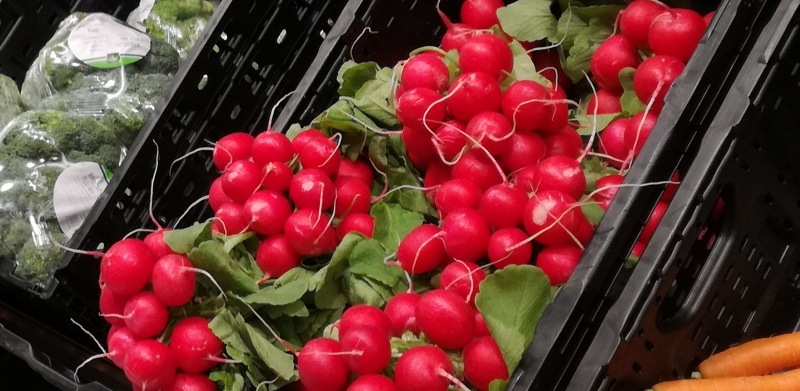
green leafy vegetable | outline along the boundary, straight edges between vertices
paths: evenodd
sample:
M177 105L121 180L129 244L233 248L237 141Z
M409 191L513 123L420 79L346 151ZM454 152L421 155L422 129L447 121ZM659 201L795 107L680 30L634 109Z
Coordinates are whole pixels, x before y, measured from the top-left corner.
M189 258L195 266L210 272L224 290L246 295L257 292L258 288L255 282L248 273L244 270L242 265L231 257L225 250L222 243L214 240L203 242L187 254Z
M519 0L509 5L498 9L497 14L502 29L508 34L520 41L531 42L547 38L553 37L556 32L557 26L557 21L551 10L552 0Z
M373 238L382 244L385 249L390 252L395 252L398 247L400 242L409 232L423 223L424 219L420 213L407 210L398 204L388 203L380 201L372 206L370 213L375 220L375 226Z

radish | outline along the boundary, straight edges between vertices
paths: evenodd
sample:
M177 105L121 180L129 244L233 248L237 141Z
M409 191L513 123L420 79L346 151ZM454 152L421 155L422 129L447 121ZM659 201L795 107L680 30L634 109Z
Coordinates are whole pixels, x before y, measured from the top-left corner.
M302 169L291 179L289 190L289 195L292 201L298 208L305 209L318 209L327 210L334 205L336 194L336 190L332 181L326 173L318 169Z
M638 240L644 244L648 244L653 235L655 231L662 219L669 205L667 202L661 201L656 204L656 205L651 213L642 230Z
M364 214L369 212L371 201L371 190L369 185L359 179L348 177L342 177L336 179L333 185L335 189L336 197L335 202L335 216L340 217L346 216L352 213L360 213Z
M598 46L591 58L590 63L590 71L601 88L618 89L622 88L618 75L621 70L628 67L635 68L638 66L639 62L633 43L623 35L613 35Z
M653 101L652 106L655 110L659 111L663 105L665 96L675 80L683 71L685 67L684 63L674 57L663 55L655 55L642 62L635 72L634 79L634 89L639 100L643 102L648 102Z
M583 195L586 190L586 179L581 166L577 160L563 156L552 156L543 160L536 166L535 175L532 185L537 191L550 190L556 190L564 193L575 199L579 199Z
M235 202L229 197L225 193L222 187L222 178L218 176L212 183L209 190L209 204L212 210L216 212L222 205Z
M293 149L297 152L305 148L306 143L310 140L314 138L328 138L328 136L323 133L319 130L311 128L304 130L300 132L292 139L292 143Z
M436 10L440 17L444 26L447 30L443 36L441 41L440 48L445 51L456 50L460 50L464 43L471 37L479 32L464 23L452 23L450 19L439 9L437 4Z
M397 254L397 260L402 268L404 270L412 275L422 274L432 271L442 263L446 256L444 243L442 239L443 231L437 226L430 224L422 224L409 232L401 241L398 247Z
M611 166L619 168L628 160L631 150L628 146L625 140L626 130L631 121L629 118L618 118L611 121L599 135L599 151L604 154L612 158L606 161Z
M292 208L289 202L283 194L272 190L260 190L253 194L245 203L243 207L244 217L249 224L249 229L263 235L276 235L282 233L286 221L292 212ZM330 180L322 174L325 179L329 182Z
M452 167L452 178L470 180L477 184L483 191L494 185L499 184L504 182L504 178L500 173L500 169L495 163L484 151L478 150L470 150L462 155L458 162Z
M219 207L215 214L215 219L212 225L212 231L229 236L240 234L246 230L248 226L248 220L245 214L243 205L236 203L228 203Z
M342 238L351 232L357 232L369 238L373 237L375 225L375 220L371 215L364 213L350 213L341 220L336 230L339 237Z
M278 278L291 269L299 266L301 262L300 256L293 250L285 236L281 235L277 235L263 239L260 244L256 252L256 262L265 275L263 279L266 280L274 278Z
M386 336L387 340L393 335L393 326L391 321L387 315L377 307L364 304L357 304L345 310L338 324L339 334L340 340L349 333L350 330L366 325L378 329L382 334Z
M452 178L452 167L440 161L433 161L427 168L423 181L423 187L429 190L425 190L426 195L432 204L435 204L434 200L439 186Z
M651 132L655 126L658 118L657 114L641 112L631 117L626 127L624 138L625 145L625 149L633 151L633 156L634 158L638 156Z
M467 345L473 338L474 334L475 322L473 310L467 302L456 293L442 289L436 289L424 293L416 305L415 316L420 328L427 338L438 346L444 349L459 349Z
M501 108L503 113L511 123L516 132L532 132L543 127L547 121L547 117L549 110L545 105L544 101L548 99L548 92L547 88L536 82L529 80L518 80L511 84L502 95Z
M327 338L317 338L309 341L298 354L298 359L297 366L300 380L304 386L311 390L320 391L333 391L344 390L348 381L349 373L345 358L342 354L341 345L337 341Z
M188 258L182 255L176 254L172 254L160 258L155 264L152 275L152 288L153 292L160 302L167 306L176 307L182 306L188 303L194 295L196 286L195 272L186 269L191 268L192 264Z
M656 17L669 9L663 3L652 0L634 0L620 13L618 21L621 33L635 46L643 47L647 44L651 24Z
M173 381L169 386L165 388L165 391L215 391L218 389L216 384L208 378L208 376L204 374L196 374L178 373Z
M447 108L442 100L442 96L435 90L428 88L420 87L408 90L399 97L396 106L396 114L398 119L403 125L421 130L430 129L431 133L444 120L447 114Z
M533 247L531 243L524 241L529 237L521 229L514 227L508 227L497 230L493 233L487 247L488 257L493 266L498 269L502 269L509 265L524 265L530 263L533 251ZM524 243L519 246L518 243Z
M446 100L446 106L452 116L461 121L467 122L475 115L481 112L488 111L496 111L501 107L502 93L500 87L496 79L490 75L482 72L470 72L468 73L463 73L455 78L450 86ZM427 119L435 118L428 114Z
M170 345L175 357L177 365L182 371L189 373L201 373L207 371L215 366L219 360L224 348L222 341L215 335L209 327L209 320L198 316L194 316L182 320L177 323L173 329L170 339Z
M359 159L355 160L343 159L342 158L336 178L347 177L352 177L360 180L370 186L373 184L374 178L372 170L366 161Z
M522 221L522 213L527 202L528 198L525 192L508 184L499 184L491 187L484 192L480 199L479 206L479 210L485 221L491 228L496 229L519 226Z
M646 244L642 243L641 241L637 241L634 245L631 251L631 254L638 258L640 258L644 251L646 247Z
M599 178L596 182L597 191L593 192L592 199L598 202L600 207L604 210L607 210L620 185L624 182L624 176L620 174L610 174Z
M124 326L125 322L124 318L122 318L125 306L130 297L116 294L105 286L103 286L100 291L99 304L100 313L111 325L120 326Z
M675 171L669 181L676 183L671 183L666 185L664 192L662 195L661 201L671 201L677 192L680 180L679 173Z
M489 29L498 24L497 10L505 5L502 0L468 0L463 2L460 11L461 22L475 29Z
M327 175L333 175L337 173L339 165L341 161L341 155L337 144L328 138L316 137L311 137L302 147L302 149L297 150L300 163L304 169L317 169L323 172Z
M257 135L253 141L251 153L253 162L262 167L271 162L276 162L285 163L292 160L295 155L294 147L288 137L284 134L272 131L264 131Z
M417 336L420 332L418 325L416 322L415 311L420 295L413 292L400 293L394 296L387 301L384 311L391 323L394 337L399 337L408 330Z
M294 175L290 167L285 162L268 162L263 169L262 184L266 189L278 192L283 192L289 189L292 177Z
M525 167L534 166L544 157L547 151L545 143L539 135L531 133L529 134L513 133L509 140L509 148L499 158L499 162L502 168L508 172L513 172Z
M125 325L137 338L142 339L151 338L160 334L165 328L169 319L169 313L167 307L158 298L153 292L146 291L135 294L126 303L123 314L125 319Z
M437 346L417 346L405 351L397 362L394 373L395 382L398 391L447 391L451 382L457 380L453 376L453 366L447 354ZM452 325L444 324L439 327L454 329Z
M546 117L549 121L545 121L544 125L541 130L544 134L559 133L569 122L569 110L566 102L567 98L566 91L562 88L557 88L548 90L548 99L551 101L547 103L546 107L549 111Z
M456 259L467 262L474 262L482 258L486 253L489 240L491 233L489 227L481 214L476 209L459 209L448 214L442 221L442 231L444 234L444 244L447 254Z
M144 242L148 247L150 249L154 259L158 259L162 257L167 255L174 254L172 250L164 241L164 233L171 230L168 228L161 228L149 234L144 238Z
M155 260L148 246L141 240L128 238L119 241L110 247L108 251L103 255L100 265L100 279L107 289L120 296L129 296L142 290L150 280Z
M618 113L622 111L620 99L622 95L622 91L620 90L600 89L589 98L586 112L591 115L610 114ZM647 2L651 0L643 0Z
M490 111L478 113L471 118L466 127L466 131L470 136L484 147L491 155L496 157L500 156L510 149L512 130L511 124L502 113Z
M509 44L502 38L494 34L479 34L471 37L463 44L459 50L459 68L462 73L478 72L482 72L487 74L498 80L503 80L511 71L513 64L513 56Z
M169 347L162 343L154 340L142 340L137 342L127 350L123 366L126 377L130 380L134 387L141 390L156 391L168 386L173 380L176 375L177 369L177 365L174 353Z
M549 157L559 155L561 155L577 159L582 155L583 149L583 142L580 135L574 129L569 126L566 126L558 132L545 135L543 139L546 152L544 157Z
M219 139L215 144L213 152L212 159L217 169L222 172L227 171L228 167L234 162L241 160L247 160L251 157L251 153L254 137L249 134L241 132L237 132L225 136Z
M712 11L702 17L706 25L706 28L710 25L714 18L716 14L716 11Z
M448 88L450 80L450 73L448 68L439 54L432 52L425 52L413 56L407 60L403 66L400 78L402 87L408 90L421 87L437 91L442 91Z
M441 185L436 194L434 203L442 218L446 216L453 211L464 208L477 208L480 203L481 197L481 190L478 185L471 181L466 179L451 179Z
M479 311L475 311L475 321L476 325L475 332L475 337L477 338L486 336L490 336L490 332L481 313Z
M555 86L557 85L564 89L568 89L572 87L572 81L566 74L563 69L561 62L561 58L557 49L552 48L545 50L538 50L530 52L530 56L539 74L546 78ZM526 48L529 52L531 48Z
M237 160L230 164L221 177L222 189L229 198L238 203L243 203L260 187L263 174L260 167L254 163L248 160Z
M309 209L299 209L290 215L285 224L284 230L286 239L292 249L299 255L309 257L318 256L333 251L338 244L339 240L334 230L330 225L330 221L326 222L327 216L320 214L317 210Z
M436 130L432 141L442 159L447 162L451 162L457 159L467 146L466 129L465 125L460 122L455 120L451 120L440 125Z
M476 338L463 349L464 369L464 375L468 381L480 391L488 391L490 383L495 380L508 380L509 373L499 347L493 338L488 336Z
M383 370L388 364L391 358L391 348L389 340L391 332L387 335L386 331L368 324L363 324L356 327L351 328L340 338L341 349L346 352L361 352L361 354L356 354L345 356L345 360L348 367L351 371L359 375L377 374Z
M552 190L546 190L537 192L526 204L523 214L523 223L526 231L531 235L538 235L534 238L538 243L548 246L554 246L570 244L575 244L576 240L582 243L590 238L576 237L583 224L589 224L588 220L581 210L575 206L575 199L561 192Z
M114 364L120 368L124 368L125 357L128 351L138 340L134 334L127 327L112 326L107 336L108 356L107 356Z
M655 54L672 56L685 63L690 59L706 29L706 23L701 15L691 9L670 9L655 17L652 22L648 35L648 46Z
M580 260L583 251L575 246L567 245L562 246L556 246L546 247L539 252L536 259L536 264L548 277L552 286L556 286L566 283Z
M347 391L395 391L397 390L394 382L389 378L385 376L377 374L371 374L369 375L361 376L354 381L348 386Z
M537 179L536 166L531 166L529 167L525 167L515 172L513 177L512 182L515 188L519 189L529 194L536 192L537 189L535 185Z
M486 277L486 272L473 262L464 262L459 261L448 264L442 271L439 283L441 288L456 293L464 300L473 305L476 296L479 290L479 285Z
M409 158L414 167L424 170L433 162L439 160L436 149L431 139L431 134L424 129L418 129L408 126L404 126L401 132L401 136L403 143L406 147Z

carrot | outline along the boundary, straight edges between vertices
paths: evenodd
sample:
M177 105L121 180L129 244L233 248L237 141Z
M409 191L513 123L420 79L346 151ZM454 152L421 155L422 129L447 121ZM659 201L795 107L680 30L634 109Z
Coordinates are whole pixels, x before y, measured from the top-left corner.
M753 340L741 345L735 346L711 356L699 365L699 371L703 378L737 377L748 376L764 375L791 368L800 366L800 332L797 332Z
M771 375L759 376L736 377L707 379L691 379L671 381L660 383L653 387L653 391L735 391L739 390L756 391L800 391L800 369L796 369L789 371Z

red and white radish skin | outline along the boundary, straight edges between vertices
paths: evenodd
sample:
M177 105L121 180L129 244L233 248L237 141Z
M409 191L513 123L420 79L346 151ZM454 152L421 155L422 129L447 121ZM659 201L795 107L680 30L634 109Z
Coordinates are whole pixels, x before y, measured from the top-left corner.
M402 268L404 270L412 275L421 274L429 272L440 266L446 257L446 253L443 238L443 231L437 226L430 224L422 224L409 232L401 241L398 247L397 254L397 260Z
M226 195L222 187L222 178L218 176L212 183L209 190L209 204L212 210L215 212L223 205L228 203L232 203L236 202Z
M345 360L348 367L351 371L359 375L377 374L383 370L389 363L392 351L389 340L391 333L387 334L386 330L366 324L361 324L348 330L344 335L339 338L342 350L345 352L361 353L359 354L345 355Z
M569 124L569 109L566 102L567 98L564 88L548 89L548 98L549 102L546 103L546 108L548 109L547 120L541 130L542 133L547 134L558 133Z
M467 123L472 117L479 113L487 111L496 111L501 107L502 94L500 86L497 80L487 73L479 72L463 73L455 78L449 88L446 100L446 106L452 116L456 119ZM430 113L427 118L432 119Z
M455 259L467 262L475 262L482 258L486 255L488 243L491 233L490 229L483 217L476 209L464 209L454 210L446 216L442 222L442 228L444 243L447 254Z
M209 378L206 374L196 374L178 373L173 381L169 386L165 388L165 391L214 391L218 390L217 385L212 381Z
M479 291L480 284L486 277L486 272L473 262L461 262L457 261L451 263L444 267L441 274L439 283L441 288L456 293L463 299L474 306L475 297Z
M579 262L583 252L580 248L570 245L565 245L561 246L554 246L546 247L539 252L536 259L536 264L548 277L552 286L556 286L566 283Z
M364 304L357 304L345 310L341 318L338 323L339 335L340 340L344 336L352 329L365 325L376 328L389 338L393 335L393 326L388 316L380 309L376 307Z
M347 391L396 391L397 389L394 382L389 378L383 375L375 374L360 376L348 386Z
M581 230L585 224L590 226L588 220L576 203L575 199L561 192L552 190L538 191L527 203L523 215L523 223L526 231L530 235L537 235L535 241L546 246L554 246L572 244L577 244L576 240L582 243L587 242L590 237L583 237Z
M231 164L236 161L250 159L254 137L247 133L239 132L235 132L220 138L215 144L214 150L212 155L212 159L217 169L222 172L226 171Z
M168 306L175 307L183 306L191 300L195 293L196 283L195 272L186 268L192 268L192 263L187 257L177 254L170 254L159 259L154 266L151 283L153 292L160 302Z
M597 191L593 192L592 199L598 202L600 207L604 210L607 210L620 185L624 182L624 176L620 174L610 174L599 178L596 182L596 187Z
M128 296L141 291L151 278L153 267L156 261L149 248L142 240L130 238L121 240L110 247L108 251L104 254L100 263L100 279L105 288L109 289L117 295Z
M396 114L398 119L403 125L425 131L426 129L434 130L445 120L447 113L447 108L440 93L430 88L420 87L408 90L401 95L396 104ZM425 120L423 123L423 116Z
M475 29L489 29L498 24L497 10L505 5L502 0L471 0L463 2L460 11L461 22Z
M631 120L628 118L617 118L610 122L606 127L599 135L599 142L598 148L601 153L611 157L612 158L605 161L612 167L620 168L627 159L628 161L631 150L628 146L625 140L626 130Z
M548 157L560 155L578 159L582 154L584 146L581 137L576 130L569 126L566 126L561 130L555 133L544 135L543 140L545 147L545 153L544 157Z
M653 235L655 231L662 219L669 205L666 201L661 201L656 204L651 214L644 226L640 235L638 241L644 244L648 244Z
M429 201L433 204L435 204L435 197L440 185L446 182L452 178L452 167L438 160L429 163L423 179L423 185L425 189L425 193Z
M619 72L623 69L629 67L635 68L640 64L633 43L623 35L618 34L610 37L598 46L596 50L593 54L590 61L590 68L592 75L601 88L618 89L622 87L618 77Z
M685 67L684 63L674 57L663 55L655 55L642 62L634 74L634 89L636 94L640 101L648 103L652 100L652 106L655 111L660 111L664 103L664 98L675 80L683 71Z
M128 301L125 306L123 314L125 318L125 326L139 339L153 338L163 332L169 320L169 311L165 304L163 304L153 292L147 291L143 291L132 296Z
M209 320L204 318L195 316L184 319L178 322L173 329L170 339L170 346L173 351L177 365L182 371L189 373L201 373L207 371L216 365L219 357L223 353L224 346L222 342L212 331L209 327Z
M285 134L272 131L266 131L257 135L254 139L252 146L252 150L251 154L253 162L262 167L271 162L276 162L285 163L291 161L295 155L295 151L291 141Z
M164 256L169 255L174 253L164 240L164 234L172 229L166 228L161 228L151 233L144 238L144 242L148 247L151 251L152 254L155 259L159 259Z
M431 137L434 145L441 154L440 158L443 158L445 161L452 162L462 153L467 146L468 142L466 135L466 126L459 121L451 120L440 125L435 131L435 136Z
M260 190L253 194L245 203L243 208L245 219L248 223L249 229L263 235L276 235L282 233L286 221L292 212L292 208L289 202L283 194L272 190Z
M336 190L332 181L326 173L317 169L303 169L295 174L290 183L289 192L289 196L296 207L302 209L327 210L333 206L336 196Z
M471 118L466 127L466 131L474 141L481 145L494 157L499 157L509 150L511 143L512 128L511 124L504 115L498 112L483 112L477 114Z
M437 91L442 91L448 88L450 80L450 73L440 54L433 52L424 52L413 56L407 60L403 66L400 78L402 87L408 90L421 87Z
M268 162L263 169L263 173L262 186L267 189L281 193L289 189L292 178L294 174L291 169L286 163L280 162Z
M645 113L646 112L641 112L631 117L626 127L624 138L625 144L625 149L633 151L633 158L638 157L646 141L656 124L658 117L658 115L651 112Z
M316 137L311 137L302 147L302 149L297 150L298 156L301 166L305 169L317 169L323 172L327 175L334 175L338 172L338 168L342 158L337 145L334 141L328 138Z
M343 158L340 163L336 178L349 177L355 178L360 180L369 186L373 185L374 176L369 163L361 159L351 160L348 158Z
M634 45L640 47L646 46L648 41L648 36L652 22L656 17L668 9L663 3L652 0L635 0L630 3L621 12L618 20L621 33Z
M464 179L473 181L476 184L484 191L490 187L504 182L504 178L501 174L491 157L483 151L479 149L473 149L463 154L457 163L453 166L451 174L453 179Z
M576 160L565 156L553 156L542 160L536 167L533 185L537 191L550 190L556 190L564 193L575 199L579 199L583 195L586 190L586 179L580 163Z
M327 338L317 338L307 342L298 355L297 365L300 381L308 390L331 391L337 391L344 390L347 384L349 375L349 371L345 361L345 357L342 353L341 345L337 341Z
M468 381L480 391L488 391L490 383L495 380L507 380L509 376L508 368L507 368L501 352L497 344L493 338L489 336L484 336L473 340L462 351L464 362L464 375Z
M119 295L104 286L100 289L99 305L100 313L103 315L107 322L116 326L124 326L125 320L120 316L123 316L125 306L130 297L131 296Z
M407 331L411 331L413 334L418 335L420 331L416 321L415 312L416 306L421 296L414 292L398 293L388 300L384 310L391 323L394 337L399 337Z
M471 37L463 44L459 50L459 68L462 73L479 72L485 73L493 77L498 80L503 80L511 71L513 64L513 55L507 41L495 34L479 34Z
M655 17L652 22L648 36L648 46L656 55L668 55L676 58L684 63L689 61L705 31L707 25L702 16L692 9L681 9L675 8L666 11Z
M528 237L526 233L520 229L515 227L500 228L491 235L487 250L489 259L493 266L498 269L502 269L509 265L523 265L531 262L533 251L533 247L531 243L527 242L523 243Z
M464 179L452 179L440 185L442 186L437 190L434 203L441 217L447 216L450 212L464 208L477 208L481 200L481 190L479 186L470 180Z
M548 92L547 88L536 82L529 80L518 80L511 84L505 91L502 96L501 106L502 112L511 123L515 132L532 132L535 130L543 128L547 122L547 118L549 111L545 104L548 97Z
M451 382L444 374L452 376L453 372L453 366L448 356L441 348L434 346L419 346L406 350L398 360L394 371L395 382L398 391L418 391L422 390L431 391L447 391Z
M288 243L295 252L300 255L306 257L318 256L333 251L339 243L339 239L335 231L330 225L328 216L312 209L297 209L287 220L284 229L284 234Z
M514 133L509 140L509 148L499 158L499 163L506 172L514 172L525 167L536 166L544 157L547 152L545 143L539 135L532 133Z
M479 311L475 311L475 321L476 325L475 332L475 337L477 338L486 336L490 336L490 332L481 313Z
M129 348L133 346L139 340L130 330L125 327L116 326L112 326L107 337L108 357L114 364L120 368L124 368L125 357Z
M410 126L404 126L401 132L401 136L403 143L406 147L409 158L413 166L423 171L431 164L440 160L430 134L425 128L418 129Z
M357 232L369 238L373 237L375 225L375 219L371 215L364 213L350 213L341 220L337 226L336 231L339 237L342 238L351 232Z
M475 321L473 310L467 302L456 293L443 289L436 289L424 293L416 305L415 316L420 329L428 339L443 349L460 349L467 345L474 337Z
M146 339L137 342L127 350L123 367L126 377L130 380L134 387L140 390L153 391L160 390L172 383L177 371L177 364L174 353L171 348L160 342L153 340Z
M248 160L237 160L230 164L221 177L222 189L229 198L238 203L244 203L261 185L263 175L260 167L254 163Z
M359 213L364 214L369 212L371 204L371 188L365 183L358 179L350 177L342 177L336 179L333 185L335 190L336 196L334 203L335 205L335 216L339 217L343 217L353 213Z
M522 222L522 213L528 200L527 194L523 191L508 184L499 184L491 187L484 192L480 199L479 206L479 210L485 221L491 228L496 229L519 226Z
M243 232L247 229L249 223L245 214L244 208L242 204L234 203L228 203L219 207L215 214L215 219L211 227L213 232L216 232L221 234L230 236L239 234Z
M314 138L328 138L328 136L323 133L319 130L311 128L309 128L300 132L291 140L293 148L297 152L303 149L308 141Z
M262 240L257 250L255 259L259 267L265 275L265 279L278 278L293 268L298 267L301 262L301 258L291 247L285 236L281 235L277 235L268 237Z
M620 99L622 95L622 90L599 89L596 93L591 95L588 101L586 110L587 114L594 115L621 113L622 109Z

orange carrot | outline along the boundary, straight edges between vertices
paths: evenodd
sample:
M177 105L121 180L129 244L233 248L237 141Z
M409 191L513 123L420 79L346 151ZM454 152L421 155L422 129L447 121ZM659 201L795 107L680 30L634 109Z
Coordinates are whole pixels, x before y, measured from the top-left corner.
M700 364L698 369L704 379L712 378L753 376L770 374L781 370L800 367L800 332L796 332L767 338L757 339L728 349L711 356Z
M800 369L796 369L789 371L771 375L706 379L691 379L672 381L660 383L653 387L653 391L762 391L800 391Z

